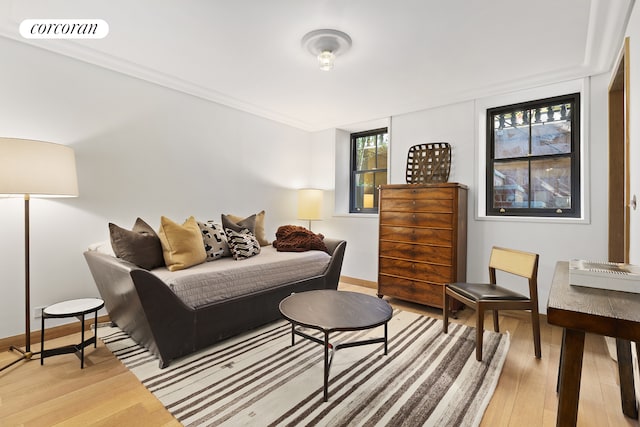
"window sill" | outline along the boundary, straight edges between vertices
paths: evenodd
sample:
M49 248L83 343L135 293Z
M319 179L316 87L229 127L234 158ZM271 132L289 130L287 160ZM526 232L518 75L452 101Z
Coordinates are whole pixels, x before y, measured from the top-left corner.
M570 224L591 224L588 218L565 218L543 217L534 217L512 216L484 216L476 215L475 219L479 221L509 222L536 223L547 223Z
M331 216L335 217L346 218L361 218L376 219L376 221L379 217L379 213L335 213Z

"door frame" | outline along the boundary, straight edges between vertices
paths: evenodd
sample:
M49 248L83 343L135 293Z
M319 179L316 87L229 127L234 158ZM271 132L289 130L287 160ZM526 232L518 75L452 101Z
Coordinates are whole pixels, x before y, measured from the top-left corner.
M630 96L629 37L626 37L615 68L609 87L609 202L608 256L609 261L629 263L630 241L630 177L629 152L630 148L629 127Z

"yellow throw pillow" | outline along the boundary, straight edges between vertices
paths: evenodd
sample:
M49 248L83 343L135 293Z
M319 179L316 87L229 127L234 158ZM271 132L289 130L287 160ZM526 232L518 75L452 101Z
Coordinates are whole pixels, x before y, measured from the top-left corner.
M256 230L252 230L261 246L266 246L271 244L266 237L264 222L265 216L265 210L262 211L256 214L255 229ZM235 215L228 214L227 217L233 222L237 223L243 220L243 218Z
M192 216L187 219L183 225L180 225L167 218L162 215L160 228L158 234L162 243L163 255L167 268L171 271L175 271L187 268L202 263L207 259L201 232L197 223L196 219Z

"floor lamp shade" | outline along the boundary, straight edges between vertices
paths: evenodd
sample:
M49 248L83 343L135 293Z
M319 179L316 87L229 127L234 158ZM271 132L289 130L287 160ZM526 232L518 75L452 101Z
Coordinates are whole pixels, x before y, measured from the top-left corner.
M0 371L5 369L22 360L30 360L33 354L30 348L30 241L29 201L31 197L73 197L78 196L78 190L76 168L74 151L67 146L39 141L10 138L0 138L0 195L20 195L24 196L25 278L24 290L25 298L25 350L12 346L10 350L19 352L23 355L18 359L1 368Z
M309 221L309 230L312 220L318 220L322 219L322 207L323 191L319 189L298 189L298 219L307 220Z
M39 197L73 197L78 196L78 186L74 151L69 147L62 145L46 142L22 139L6 138L0 138L0 194L9 195L21 195Z

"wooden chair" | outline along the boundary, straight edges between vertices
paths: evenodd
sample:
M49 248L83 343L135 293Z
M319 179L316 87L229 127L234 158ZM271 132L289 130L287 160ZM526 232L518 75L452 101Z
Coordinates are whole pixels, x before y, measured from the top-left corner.
M535 354L536 358L541 358L540 330L538 304L537 275L539 255L532 253L509 249L493 247L489 264L489 273L490 283L486 284L468 283L453 283L444 285L443 318L443 332L448 333L448 320L451 298L459 301L477 311L476 326L476 360L481 361L482 355L484 324L484 314L486 310L493 310L494 330L499 333L498 310L530 310L533 334ZM496 270L502 271L528 279L529 287L529 297L496 285Z

